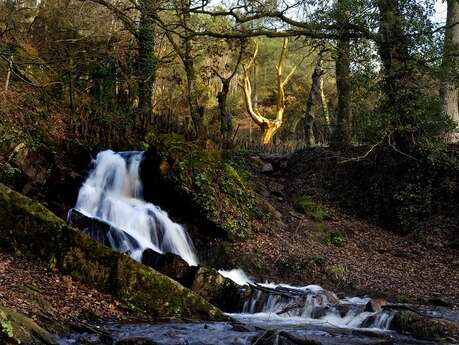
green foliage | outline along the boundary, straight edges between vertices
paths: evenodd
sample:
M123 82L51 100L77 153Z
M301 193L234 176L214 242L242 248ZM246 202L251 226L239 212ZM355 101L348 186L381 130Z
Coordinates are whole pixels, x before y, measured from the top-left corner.
M340 286L343 286L347 281L348 270L347 267L341 264L338 264L334 265L330 265L325 267L325 271L326 275L331 281Z
M342 246L344 243L345 239L343 235L339 233L331 232L329 233L328 233L324 240L325 243L329 245Z
M293 204L295 208L314 220L320 222L321 222L329 217L326 211L323 207L313 200L312 196L304 195L300 195L294 199Z
M1 330L3 334L10 338L13 338L14 336L13 331L13 327L11 321L7 320L3 320L1 321L0 322Z
M162 188L171 197L173 195L181 200L181 206L193 215L193 221L203 222L207 226L228 238L233 240L245 238L250 235L254 221L261 219L266 212L251 187L238 169L237 165L224 161L217 152L212 153L206 152L200 147L186 141L183 137L176 135L158 135L151 132L145 140L149 149L144 165L147 170L152 171L146 180L145 188L148 192L148 180L154 179L156 184L152 189ZM167 174L158 173L158 167L162 164L167 164L170 168Z

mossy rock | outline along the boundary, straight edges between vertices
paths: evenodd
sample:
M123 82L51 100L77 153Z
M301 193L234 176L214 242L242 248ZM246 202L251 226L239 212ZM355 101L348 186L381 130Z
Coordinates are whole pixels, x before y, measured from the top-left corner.
M316 221L321 222L329 218L327 211L310 196L306 195L300 195L295 198L293 202L295 209L303 213L307 216L311 218Z
M255 221L260 220L266 213L256 194L234 166L222 159L218 153L211 153L207 152L195 144L187 142L183 137L176 135L157 135L151 134L145 138L148 148L141 169L141 175L144 185L145 199L156 202L160 201L170 209L180 210L181 215L185 217L212 236L226 238L232 240L245 239L251 234Z
M52 345L57 344L50 333L41 327L33 320L22 314L0 305L0 343L7 345L32 344L41 344Z
M166 316L204 320L221 320L226 318L222 312L202 298L183 286L153 269L140 264L123 254L114 252L109 248L96 242L76 229L71 227L40 204L0 184L0 217L2 221L0 225L0 247L20 255L39 257L49 263L53 267L57 267L63 274L68 274L86 284L106 293L110 293L121 301L139 311L145 313L153 318Z
M442 319L435 319L420 315L412 311L406 310L397 311L392 320L390 325L390 329L397 331L403 334L408 334L423 338L444 338L455 339L455 341L459 340L459 325L455 322Z
M194 280L191 287L192 290L198 293L209 301L223 310L227 312L241 312L241 287L231 280L222 276L220 273L212 269L200 267L196 273Z

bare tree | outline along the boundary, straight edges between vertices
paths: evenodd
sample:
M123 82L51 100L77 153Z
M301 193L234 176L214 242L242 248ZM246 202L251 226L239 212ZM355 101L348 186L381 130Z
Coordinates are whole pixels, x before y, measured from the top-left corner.
M214 69L214 73L218 76L222 84L222 89L217 93L217 98L220 114L220 131L222 136L225 143L229 143L233 130L232 116L227 107L227 99L230 88L230 84L233 78L236 74L244 52L245 45L242 39L241 41L239 52L235 65L230 74L226 77L222 74L216 69Z
M288 38L285 36L279 57L279 61L276 67L277 75L277 93L276 112L275 119L270 119L259 112L257 108L253 106L252 99L252 89L250 79L250 71L254 64L258 51L258 44L250 61L247 65L243 65L243 85L244 97L248 113L253 120L261 129L261 144L268 144L272 142L273 137L283 124L283 119L285 108L285 96L284 87L292 76L296 69L296 66L292 69L285 79L283 79L283 73L285 62L286 52L288 44Z

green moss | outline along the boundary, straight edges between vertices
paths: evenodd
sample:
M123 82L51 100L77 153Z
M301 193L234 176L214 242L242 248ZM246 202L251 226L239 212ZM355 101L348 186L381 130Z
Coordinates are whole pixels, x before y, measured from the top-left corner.
M154 190L159 188L175 200L181 200L181 208L190 210L194 219L209 229L215 229L217 234L223 234L227 239L235 240L247 238L251 234L254 221L260 219L262 214L267 213L259 210L264 208L259 201L256 194L235 166L224 161L218 153L210 153L205 151L197 145L187 142L183 137L176 135L162 135L150 134L145 138L149 149L144 163L149 172L144 178L145 188L148 189L149 183L154 183ZM169 168L166 174L160 170L160 165L166 166L165 161Z
M340 285L341 286L346 284L347 280L348 271L345 265L337 264L336 265L332 265L328 266L325 267L325 272L328 279L329 279L336 284Z
M0 305L0 343L5 345L34 344L41 344L52 345L56 344L51 334L47 331L39 326L36 322L25 315L14 311Z
M303 213L314 220L320 222L328 218L328 215L325 209L315 202L311 196L306 195L302 195L294 198L293 206L299 211Z
M458 329L458 325L453 322L445 320L435 319L419 315L411 311L402 310L397 312L391 322L390 328L404 334L411 334L417 337L426 338L442 338L447 337L451 334L457 333Z
M342 246L344 243L345 239L343 235L339 233L335 232L329 232L326 236L324 240L325 244L338 246Z
M65 274L68 274L86 284L106 293L110 293L126 304L131 305L152 317L159 316L171 316L210 320L225 319L224 315L216 308L200 297L171 279L148 267L139 264L124 254L116 253L107 247L96 242L79 231L66 225L63 221L41 205L15 192L0 184L0 216L2 220L0 224L0 247L25 255L39 257L45 261L53 261L58 269Z

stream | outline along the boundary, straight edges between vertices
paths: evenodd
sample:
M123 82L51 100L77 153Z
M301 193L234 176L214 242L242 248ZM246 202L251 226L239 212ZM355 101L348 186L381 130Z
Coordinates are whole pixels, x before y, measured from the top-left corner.
M322 344L440 344L402 335L390 330L390 324L394 314L393 309L368 310L370 298L350 296L341 298L317 285L298 287L282 284L255 282L239 268L228 271L219 270L220 274L241 286L241 309L236 313L227 314L235 321L231 322L209 322L187 323L170 322L149 324L143 323L117 323L95 324L91 326L110 338L110 343L119 345L150 344L269 344L277 343L257 340L269 330L280 339L277 344L295 344L294 340L303 342L307 339ZM144 200L139 170L143 155L142 151L122 152L118 153L108 150L99 153L93 163L88 177L81 187L75 207L76 211L90 218L100 220L110 225L107 242L114 250L124 253L141 262L144 251L149 249L159 253L173 253L179 256L191 266L197 266L199 262L192 240L183 226L172 221L164 210ZM81 344L92 344L97 345L107 343L99 333L72 333L58 339L60 345ZM459 321L459 314L444 308L407 306L411 308L417 308L426 315ZM285 332L293 339L282 337ZM87 233L97 240L96 234Z

